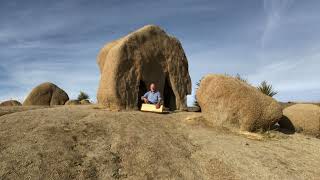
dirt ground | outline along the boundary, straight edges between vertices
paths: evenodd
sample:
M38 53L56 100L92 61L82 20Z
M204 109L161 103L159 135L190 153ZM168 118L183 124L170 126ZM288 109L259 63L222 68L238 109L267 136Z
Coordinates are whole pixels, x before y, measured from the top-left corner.
M225 129L208 127L202 122L201 113L191 112L181 112L166 114L143 113L138 111L124 112L112 112L92 106L64 106L49 108L21 108L17 110L0 109L0 152L0 179L291 179L320 179L320 139L299 134L293 134L289 135L274 131L262 134L252 134L232 132Z
M49 108L48 106L2 106L4 107L0 107L0 116L2 116L6 114L10 114L12 113L25 111L30 110L38 109Z
M293 105L298 104L312 104L320 106L320 103L316 103L304 102L279 102L283 109L284 109Z

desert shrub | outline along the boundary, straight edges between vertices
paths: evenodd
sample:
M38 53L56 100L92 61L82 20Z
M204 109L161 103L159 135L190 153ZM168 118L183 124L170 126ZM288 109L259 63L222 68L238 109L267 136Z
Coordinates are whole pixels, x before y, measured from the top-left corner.
M274 90L272 85L267 83L267 81L263 81L257 88L259 90L264 94L269 96L272 97L277 94L278 94L278 92Z
M86 93L82 91L80 91L80 95L79 93L77 100L79 101L84 100L88 100L89 99L89 95Z

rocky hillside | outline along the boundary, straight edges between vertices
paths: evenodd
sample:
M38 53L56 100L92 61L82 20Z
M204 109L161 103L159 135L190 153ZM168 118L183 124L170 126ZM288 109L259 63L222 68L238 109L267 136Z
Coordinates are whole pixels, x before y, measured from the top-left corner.
M207 127L202 121L201 114L184 112L165 114L144 113L136 111L128 112L111 112L92 105L88 106L65 106L37 109L19 109L20 113L13 110L0 116L0 179L313 179L320 176L320 139L299 134L288 135L277 132L270 132L263 134L256 134L232 132L221 128Z

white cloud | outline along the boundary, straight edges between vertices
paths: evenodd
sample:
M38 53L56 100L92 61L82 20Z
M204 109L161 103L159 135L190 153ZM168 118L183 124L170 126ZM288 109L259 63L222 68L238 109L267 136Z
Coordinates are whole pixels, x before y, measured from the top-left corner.
M264 9L267 15L266 20L265 26L261 39L261 46L264 47L268 41L272 39L273 32L274 33L276 33L277 27L278 29L281 24L282 17L287 10L293 2L293 0L264 0Z
M316 91L314 90L320 91L319 75L320 61L320 55L319 51L313 54L309 55L308 54L301 57L288 57L285 59L279 59L269 64L266 63L257 68L255 73L249 74L248 78L251 83L258 85L261 81L266 80L271 83L274 87L280 93L276 97L281 100L291 100L298 99L303 100L303 97L300 96L301 92L306 92L308 94L307 92ZM313 94L309 93L309 95L305 96L304 99L310 99L314 101L320 100L320 97L314 97L314 92Z

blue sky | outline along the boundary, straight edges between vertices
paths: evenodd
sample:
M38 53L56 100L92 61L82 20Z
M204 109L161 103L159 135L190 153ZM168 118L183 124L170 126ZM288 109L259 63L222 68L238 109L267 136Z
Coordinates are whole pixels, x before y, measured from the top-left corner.
M194 85L203 75L210 73L218 73L239 74L248 79L251 84L256 85L265 80L271 83L279 93L275 98L281 101L320 101L320 5L320 0L240 0L164 0L153 1L147 0L137 1L99 0L70 0L66 1L40 0L0 0L0 101L11 99L17 99L23 101L32 88L43 82L50 81L56 84L65 90L71 98L75 98L80 90L87 92L95 100L99 79L99 71L96 62L96 57L100 49L105 43L118 38L147 24L155 24L160 26L170 34L176 36L182 43L189 62L189 71ZM189 96L187 102L192 103L193 97Z

